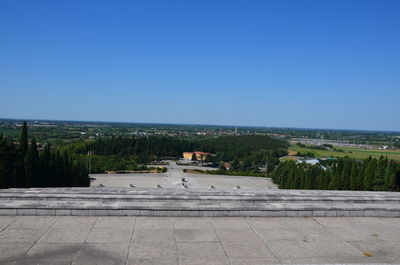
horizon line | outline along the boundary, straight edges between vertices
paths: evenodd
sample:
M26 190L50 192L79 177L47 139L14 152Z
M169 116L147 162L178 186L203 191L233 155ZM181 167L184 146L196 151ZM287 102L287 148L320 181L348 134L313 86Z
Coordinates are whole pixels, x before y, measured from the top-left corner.
M352 129L332 128L328 128L294 127L287 127L265 126L260 126L238 125L229 125L209 124L183 123L151 122L139 122L117 121L110 121L88 120L79 120L57 119L39 119L25 118L27 119L21 118L0 118L0 122L2 120L28 121L39 121L62 122L81 122L92 123L125 124L145 124L152 125L150 124L159 125L172 125L179 126L177 125L194 126L202 126L225 127L249 128L268 129L278 129L301 130L322 130L345 131L371 132L399 133L400 131L390 130L368 129Z

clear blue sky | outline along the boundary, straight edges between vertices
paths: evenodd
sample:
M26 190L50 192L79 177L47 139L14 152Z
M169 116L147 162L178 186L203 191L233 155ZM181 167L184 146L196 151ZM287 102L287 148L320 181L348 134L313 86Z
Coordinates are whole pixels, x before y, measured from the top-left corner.
M392 130L400 130L400 1L335 0L293 1L242 0L144 1L57 0L41 1L0 0L0 118L21 118L206 124Z

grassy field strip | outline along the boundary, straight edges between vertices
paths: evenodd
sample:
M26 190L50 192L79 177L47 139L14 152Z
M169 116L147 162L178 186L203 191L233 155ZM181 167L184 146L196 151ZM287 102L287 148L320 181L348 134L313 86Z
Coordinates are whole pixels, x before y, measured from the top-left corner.
M291 145L289 149L295 151L299 152L303 154L310 152L313 153L317 157L325 157L329 156L334 157L341 157L348 156L353 158L364 159L369 157L369 156L378 158L382 155L389 158L389 159L393 159L400 162L400 150L383 150L373 149L369 150L347 147L336 147L334 148L343 150L343 152L334 151L326 150L319 150L305 147L300 147L297 145Z

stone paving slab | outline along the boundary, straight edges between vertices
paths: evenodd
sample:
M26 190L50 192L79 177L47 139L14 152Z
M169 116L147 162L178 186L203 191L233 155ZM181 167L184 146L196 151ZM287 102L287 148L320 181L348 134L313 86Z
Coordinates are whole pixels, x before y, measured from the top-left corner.
M314 218L294 217L290 218L256 217L101 217L83 217L1 216L0 223L7 224L0 232L0 264L65 264L72 265L109 264L113 265L140 264L196 264L200 265L213 264L247 264L398 264L400 260L400 223L397 218L324 217ZM312 231L317 231L314 237Z

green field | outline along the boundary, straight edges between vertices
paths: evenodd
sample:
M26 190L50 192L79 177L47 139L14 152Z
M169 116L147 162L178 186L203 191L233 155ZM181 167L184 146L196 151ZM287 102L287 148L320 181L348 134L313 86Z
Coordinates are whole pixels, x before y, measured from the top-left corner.
M362 149L350 147L334 147L337 149L343 150L343 152L337 151L323 150L319 150L306 147L301 147L293 143L289 148L289 150L296 151L304 154L309 152L313 153L315 157L341 157L348 156L354 158L361 159L365 159L369 157L369 156L378 158L382 155L389 158L389 159L393 159L400 162L400 150L390 150L368 149Z

